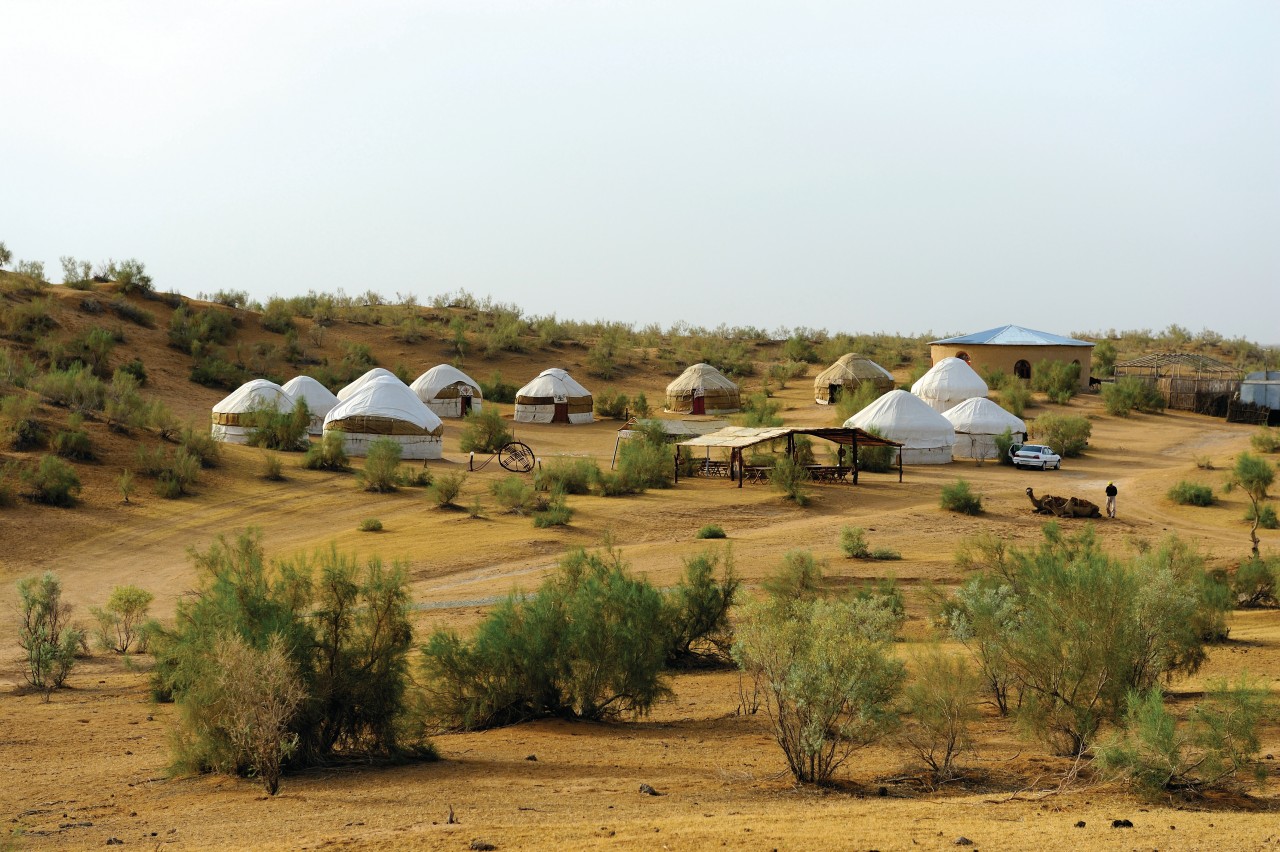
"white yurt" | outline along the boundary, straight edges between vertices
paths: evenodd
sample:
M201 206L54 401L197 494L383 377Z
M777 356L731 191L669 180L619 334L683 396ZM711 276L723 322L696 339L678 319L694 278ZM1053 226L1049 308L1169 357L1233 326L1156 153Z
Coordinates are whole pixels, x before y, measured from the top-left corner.
M593 421L593 401L591 393L578 383L564 369L552 368L544 371L516 392L514 418L517 422L586 424Z
M912 386L911 392L939 412L945 411L970 398L988 396L988 386L969 364L960 358L948 357L939 361Z
M347 399L364 384L378 378L390 378L400 382L398 377L390 371L383 368L373 368L350 383L337 391L336 397L340 401L344 401Z
M739 412L741 407L739 386L711 365L699 363L692 365L667 386L665 410L677 413L687 413L695 415L719 415Z
M289 380L282 388L296 400L300 399L306 402L310 415L309 434L314 435L322 434L324 420L330 410L338 404L339 400L329 389L312 377L302 375Z
M244 384L212 407L211 437L216 441L238 444L246 444L253 429L252 414L256 411L273 408L283 413L292 410L295 405L295 399L279 385L264 379L255 379Z
M994 439L1008 429L1017 442L1025 441L1027 427L1024 421L1007 411L990 399L974 397L944 412L942 416L951 423L956 433L956 443L953 450L954 456L980 460L997 458L998 453Z
M457 418L481 409L483 396L480 385L463 372L449 364L441 364L430 369L417 378L410 386L417 396L439 417Z
M403 460L441 459L443 423L401 380L392 376L375 378L366 382L329 412L324 422L324 434L339 430L345 434L344 449L349 456L367 456L369 446L374 440L389 439L401 445Z
M901 452L903 464L944 464L952 461L952 450L956 440L956 434L950 422L919 398L898 388L880 397L845 422L844 426L877 431L880 435L903 444Z

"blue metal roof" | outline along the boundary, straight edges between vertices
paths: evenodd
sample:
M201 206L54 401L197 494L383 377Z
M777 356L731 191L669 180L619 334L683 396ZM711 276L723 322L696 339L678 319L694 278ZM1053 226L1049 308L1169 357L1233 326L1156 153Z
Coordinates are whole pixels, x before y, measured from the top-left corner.
M934 344L953 345L1016 345L1093 346L1093 343L1014 325L1007 325L974 333L930 342Z

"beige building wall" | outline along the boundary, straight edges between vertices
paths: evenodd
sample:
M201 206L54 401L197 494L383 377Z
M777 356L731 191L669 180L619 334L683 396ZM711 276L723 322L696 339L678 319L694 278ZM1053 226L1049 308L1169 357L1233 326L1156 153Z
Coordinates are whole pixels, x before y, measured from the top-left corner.
M1068 363L1076 361L1081 365L1079 387L1087 391L1091 370L1091 360L1092 346L971 344L967 345L933 344L929 347L934 365L946 357L962 357L981 375L992 370L1000 370L1011 375L1022 375L1021 365L1032 373L1041 360L1062 361Z

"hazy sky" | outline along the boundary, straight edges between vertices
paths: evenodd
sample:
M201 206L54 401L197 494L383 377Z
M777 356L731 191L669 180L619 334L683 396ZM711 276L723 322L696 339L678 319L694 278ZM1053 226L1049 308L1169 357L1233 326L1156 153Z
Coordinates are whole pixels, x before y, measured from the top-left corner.
M241 288L258 298L316 290L429 295L464 288L544 314L580 319L824 327L848 331L967 332L1011 322L1058 332L1181 325L1280 344L1280 2L1250 2L830 2L723 0L619 2L77 2L0 0L0 240L59 279L58 257L142 259L159 287L188 293Z

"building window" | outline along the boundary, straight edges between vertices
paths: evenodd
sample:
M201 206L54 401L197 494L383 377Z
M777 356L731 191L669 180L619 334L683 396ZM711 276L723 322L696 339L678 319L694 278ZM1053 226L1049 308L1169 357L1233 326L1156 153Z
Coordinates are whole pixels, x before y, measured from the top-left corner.
M1031 366L1027 360L1018 360L1014 366L1014 373L1016 377L1027 380L1031 379Z
M962 360L967 363L970 363L970 357L968 353L963 351L956 352L956 357Z

